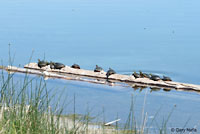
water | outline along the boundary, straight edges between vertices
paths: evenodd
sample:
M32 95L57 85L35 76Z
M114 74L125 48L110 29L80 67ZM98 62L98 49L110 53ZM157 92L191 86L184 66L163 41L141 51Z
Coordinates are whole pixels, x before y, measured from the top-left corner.
M170 0L166 1L153 0L149 1L141 0L95 0L97 1L89 0L47 0L45 1L33 0L0 1L0 59L3 59L4 64L7 64L8 54L8 44L11 43L11 52L16 55L14 64L22 66L28 62L32 52L34 49L34 53L31 61L35 62L38 58L43 59L44 57L48 60L57 61L70 65L76 63L80 64L81 68L88 69L93 69L96 64L100 65L106 70L111 67L121 74L131 74L133 70L138 70L170 76L175 81L197 84L200 84L200 69L199 71L200 64L199 60L200 56L199 50L200 34L200 21L199 17L200 11L199 6L200 2L196 0L192 1L183 0L182 2ZM81 113L87 102L94 106L96 111L105 108L108 120L112 120L119 112L119 116L124 119L128 112L131 94L137 94L137 107L138 115L140 114L146 89L142 92L136 91L134 93L133 88L111 87L78 82L54 80L48 80L49 85L57 87L62 87L66 85L68 91L72 94L76 92L77 96L82 96L77 101ZM198 122L200 109L198 104L200 102L198 93L180 92L175 91L167 92L162 91L156 92L148 93L146 111L152 115L162 106L162 114L166 117L175 103L177 107L172 119L176 126L181 126L183 121L191 117L192 126Z

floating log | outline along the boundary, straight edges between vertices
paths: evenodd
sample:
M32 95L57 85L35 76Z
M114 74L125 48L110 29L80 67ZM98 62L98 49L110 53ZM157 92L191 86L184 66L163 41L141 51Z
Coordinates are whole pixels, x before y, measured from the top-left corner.
M125 83L134 88L135 86L142 87L160 88L167 89L174 89L185 90L200 91L200 85L198 85L183 83L171 81L164 81L160 80L158 81L154 81L148 78L137 78L137 79L132 75L128 75L114 74L110 76L109 77L108 81L107 82L106 72L102 71L100 72L96 72L89 70L79 69L75 69L68 66L66 66L60 70L56 69L50 69L50 66L48 66L40 68L38 67L37 63L30 63L26 65L25 64L24 68L20 68L12 66L4 67L0 67L1 68L6 70L9 71L34 74L41 75L42 75L47 78L51 77L54 78L60 78L70 80L76 80L83 81L100 84L117 85L124 85L118 83Z

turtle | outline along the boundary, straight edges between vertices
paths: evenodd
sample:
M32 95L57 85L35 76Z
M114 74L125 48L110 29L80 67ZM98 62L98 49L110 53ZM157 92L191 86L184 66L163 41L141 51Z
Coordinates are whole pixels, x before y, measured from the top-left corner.
M103 69L97 65L96 64L96 69L95 67L94 72L99 72L103 71Z
M151 74L150 77L150 79L156 81L161 80L161 78L157 75L155 75Z
M77 69L80 69L80 66L78 64L74 64L70 67Z
M150 78L149 74L141 72L140 70L139 72L140 78Z
M143 78L144 76L142 72L140 70L139 72L140 78Z
M146 78L150 78L150 75L146 73L143 73L143 77Z
M140 78L140 75L138 73L134 72L132 75L136 78Z
M109 76L113 74L116 74L116 72L112 69L110 67L106 74L107 78L107 80Z
M165 81L172 81L170 77L164 76L163 76L162 80Z
M45 60L40 61L40 59L38 59L38 67L42 68L43 67L44 67L49 63L44 61Z
M61 69L65 67L65 65L61 63L56 62L56 63L53 64L55 69Z

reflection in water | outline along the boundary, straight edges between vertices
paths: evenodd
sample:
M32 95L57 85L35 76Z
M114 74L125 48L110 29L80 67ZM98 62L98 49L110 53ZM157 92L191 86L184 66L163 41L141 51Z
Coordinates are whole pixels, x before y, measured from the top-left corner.
M139 92L140 92L145 89L149 88L150 89L150 93L153 91L161 91L159 90L164 89L162 90L168 92L172 90L173 89L167 88L162 88L154 86L146 86L139 84L134 84L133 86L132 84L132 89L133 87L134 91L139 90Z
M168 88L163 88L163 92L164 91L168 92L172 90Z
M131 87L136 91L137 90L139 90L141 93L142 90L147 88L147 86L137 85L135 85Z
M160 91L162 89L158 87L150 87L151 91L150 89L150 92L155 91Z

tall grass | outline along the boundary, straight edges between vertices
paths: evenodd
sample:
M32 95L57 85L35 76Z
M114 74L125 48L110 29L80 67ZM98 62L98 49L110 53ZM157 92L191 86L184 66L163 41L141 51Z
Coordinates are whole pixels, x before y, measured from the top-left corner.
M107 127L103 125L105 122L105 116L102 123L96 122L97 123L91 122L94 118L91 118L91 112L88 107L85 115L78 115L76 112L76 97L74 94L73 105L74 105L73 114L70 116L63 116L63 108L58 106L58 102L54 102L54 107L51 107L52 101L55 95L50 95L49 90L47 90L46 82L44 81L42 77L35 82L34 78L30 79L28 74L25 75L23 81L17 83L14 78L14 73L8 73L8 74L1 70L1 77L0 82L1 86L0 107L0 133L21 134L30 134L35 133L40 134L61 134L59 133L76 134L82 133L86 134L95 133L100 133L104 134L109 133L118 134L122 133L127 134L146 134L150 132L147 125L147 113L145 113L145 106L146 98L145 96L142 113L141 124L136 121L135 114L134 103L134 99L132 96L131 103L129 113L127 120L123 128L117 123L112 127ZM160 134L167 134L167 124L171 115L173 111L172 110L166 120L163 120L162 126L157 125ZM90 127L95 125L99 126L95 130ZM103 111L103 117L104 115L104 109Z
M0 101L0 133L9 134L26 134L39 133L48 134L52 133L53 134L62 132L59 124L60 116L58 116L62 113L62 109L58 110L56 107L52 108L50 106L51 100L54 96L50 96L47 90L45 81L42 78L35 82L30 78L28 74L25 74L23 81L17 81L14 78L15 73L8 72L8 73L2 70L0 76L0 94L1 92ZM10 43L9 46L9 55L8 60L10 65L12 66L14 60L11 56L10 49ZM62 131L66 131L63 128Z
M25 77L22 83L18 83L14 81L13 74L8 74L5 78L5 74L2 70L1 79L1 86L0 109L0 133L15 133L19 134L30 133L55 133L59 132L59 122L54 120L59 120L59 118L55 118L55 114L59 113L59 111L54 111L54 110L50 108L50 102L51 98L49 98L47 89L46 88L46 84L41 78L39 82L34 83L35 85L33 86L33 79L29 79L27 74Z
M3 70L1 71L0 82L0 134L65 134L63 133L70 134L128 134L146 134L150 133L147 124L147 113L145 111L146 93L145 95L143 107L141 120L141 124L138 123L135 117L134 100L133 96L131 99L131 103L129 113L125 125L121 128L117 121L116 126L110 127L104 126L105 121L104 112L104 108L102 113L103 117L103 123L97 122L90 122L94 119L90 117L91 113L88 106L85 115L78 115L76 112L76 95L74 95L73 104L74 106L72 115L64 116L62 112L64 107L59 107L59 101L53 103L55 95L50 95L49 90L47 90L46 82L41 77L35 81L34 78L29 78L29 74L25 74L23 81L19 82L15 81L14 77L15 73L7 73ZM157 125L160 134L167 134L167 124L172 113L174 109L173 108L166 120L163 120L163 124L161 126ZM9 51L9 60L11 66L14 60L10 56L10 48ZM97 128L91 128L91 126L95 126L96 124ZM54 103L55 104L53 107L50 105ZM118 114L117 117L118 120Z

